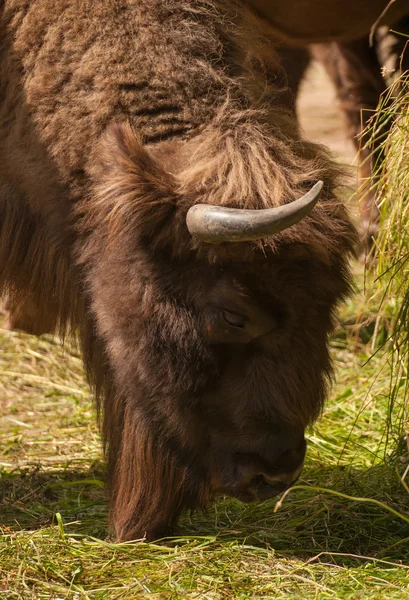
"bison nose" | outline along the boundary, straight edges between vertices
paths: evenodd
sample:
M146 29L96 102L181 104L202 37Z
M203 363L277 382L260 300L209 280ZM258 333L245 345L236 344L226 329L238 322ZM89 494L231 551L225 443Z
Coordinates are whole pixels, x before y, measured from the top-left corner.
M256 500L264 501L277 495L284 491L288 488L290 484L284 481L278 479L275 481L270 481L263 475L257 475L250 481L249 491L254 498Z
M263 501L273 497L284 491L289 487L294 484L302 471L306 449L306 443L304 439L301 444L295 449L287 450L280 455L278 459L271 463L263 458L255 457L250 461L245 461L238 470L239 476L235 484L236 496L241 500L247 502L257 500Z

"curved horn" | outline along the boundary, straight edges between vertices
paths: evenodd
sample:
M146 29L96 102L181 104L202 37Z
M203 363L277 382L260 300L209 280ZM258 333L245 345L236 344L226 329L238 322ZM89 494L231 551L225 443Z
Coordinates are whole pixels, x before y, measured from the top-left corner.
M301 221L313 208L318 200L324 183L320 181L313 186L309 192L297 200L287 204L268 209L251 210L247 209L236 209L219 206L200 204L195 205L189 209L186 218L187 227L191 235L202 241L210 243L231 242L252 241L273 235Z

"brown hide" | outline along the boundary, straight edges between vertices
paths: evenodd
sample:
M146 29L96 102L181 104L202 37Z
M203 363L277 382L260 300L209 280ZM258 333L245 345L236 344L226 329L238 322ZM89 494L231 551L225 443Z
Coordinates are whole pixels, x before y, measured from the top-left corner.
M393 23L408 12L408 0L396 0L392 3L387 0L247 0L247 4L268 22L278 40L293 46L324 42L355 39L368 34L374 24L380 25Z

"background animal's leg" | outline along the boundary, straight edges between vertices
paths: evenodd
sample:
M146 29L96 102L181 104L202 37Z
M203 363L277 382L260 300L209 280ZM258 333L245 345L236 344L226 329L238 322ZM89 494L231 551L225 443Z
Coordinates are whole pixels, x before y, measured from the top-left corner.
M282 73L279 81L283 89L278 99L283 106L295 112L296 102L299 87L305 73L311 61L311 56L308 48L298 48L279 46L276 49L283 72Z
M409 14L397 22L390 28L386 26L380 27L376 33L375 39L375 43L378 59L382 67L387 83L390 84L400 76L402 72L409 70Z
M359 171L361 182L359 204L365 236L370 239L376 232L379 213L374 192L371 188L374 167L380 159L381 149L369 146L369 135L364 131L378 104L380 95L385 89L385 83L381 71L376 49L369 46L369 39L366 37L349 42L314 45L311 50L314 57L318 59L324 66L335 87L345 117L348 134L352 139L357 150L359 163Z

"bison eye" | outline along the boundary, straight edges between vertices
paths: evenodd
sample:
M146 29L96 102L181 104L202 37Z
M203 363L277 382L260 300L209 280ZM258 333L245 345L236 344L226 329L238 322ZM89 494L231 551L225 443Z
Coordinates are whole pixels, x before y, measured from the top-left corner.
M231 311L223 309L222 312L223 318L226 323L230 326L243 329L244 328L246 324L246 320L243 316Z

